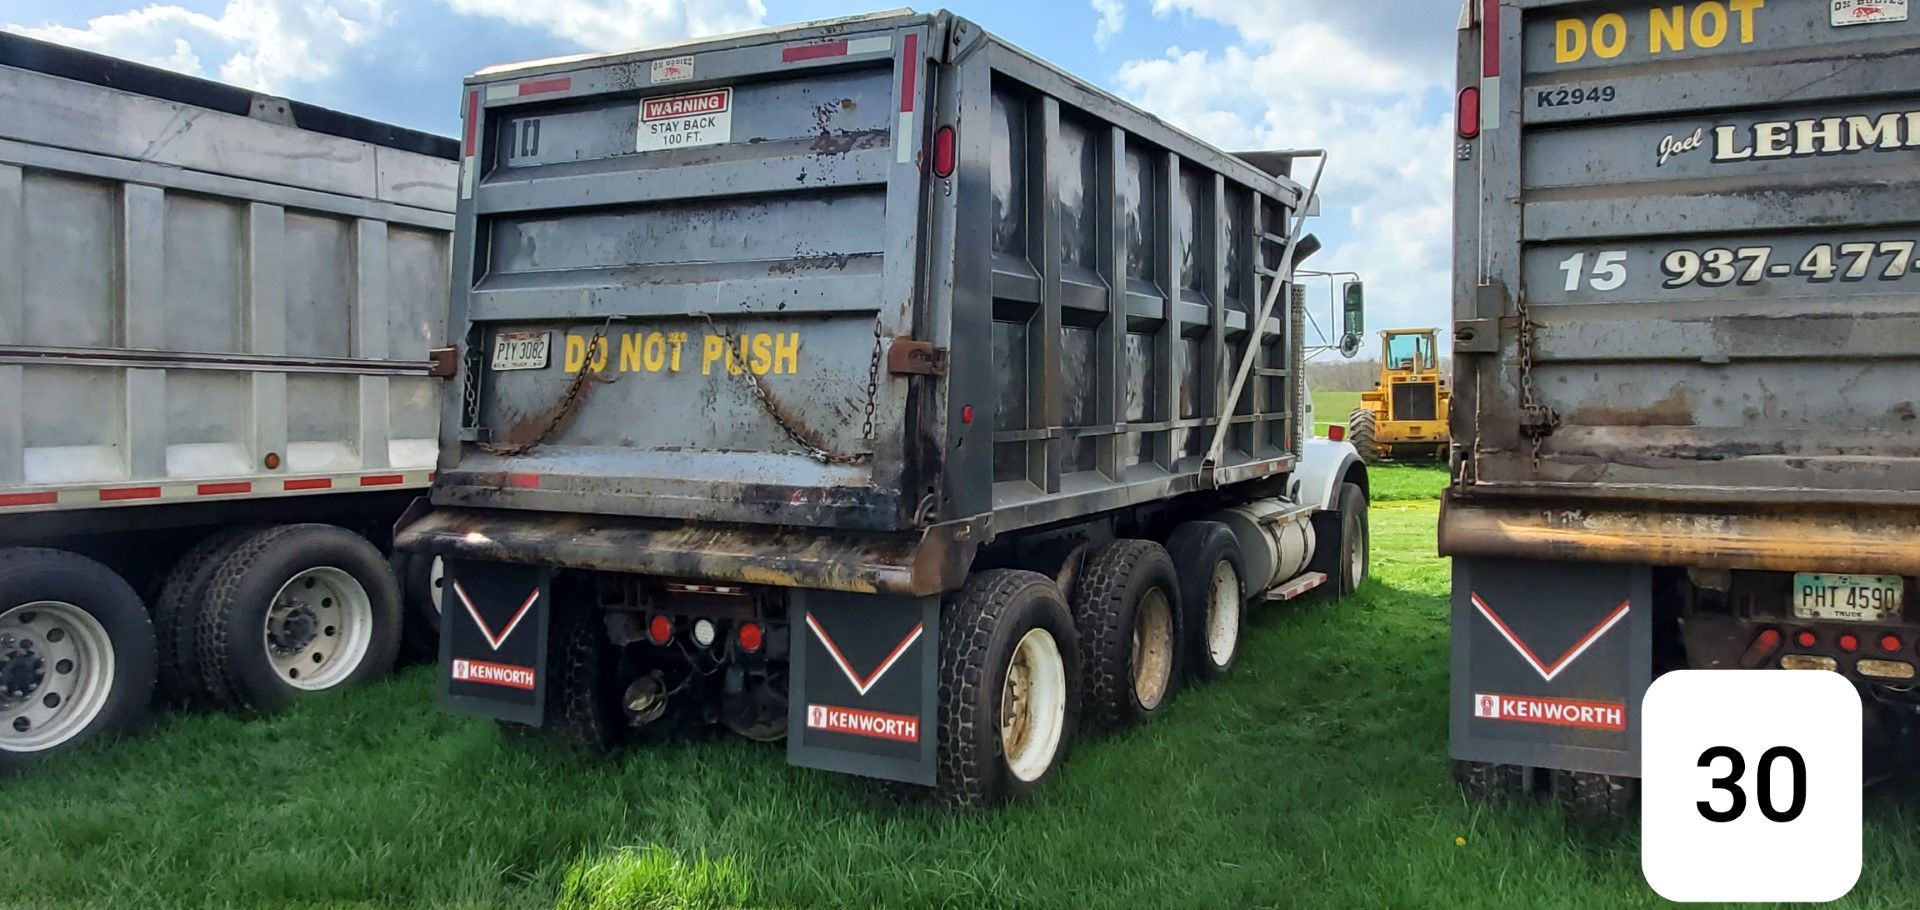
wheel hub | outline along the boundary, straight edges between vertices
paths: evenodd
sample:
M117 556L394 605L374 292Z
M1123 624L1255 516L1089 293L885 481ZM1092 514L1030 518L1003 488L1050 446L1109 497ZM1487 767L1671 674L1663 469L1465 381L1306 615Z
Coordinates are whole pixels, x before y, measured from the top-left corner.
M16 644L0 656L0 700L15 701L32 696L45 680L46 661L32 650L30 643Z
M297 602L280 613L270 622L269 641L274 649L283 654L297 653L306 649L319 636L320 626L318 616L311 606L304 602Z

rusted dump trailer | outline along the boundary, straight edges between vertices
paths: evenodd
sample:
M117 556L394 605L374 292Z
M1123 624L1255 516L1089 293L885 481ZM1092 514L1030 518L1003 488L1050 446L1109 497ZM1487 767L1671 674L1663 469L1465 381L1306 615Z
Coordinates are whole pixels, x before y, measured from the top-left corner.
M0 769L136 726L154 697L156 675L167 701L262 708L385 672L401 639L401 597L386 558L390 526L433 472L441 380L429 375L428 349L444 345L447 253L457 170L453 141L0 32ZM408 566L417 594L427 584L425 564Z
M1345 444L1303 445L1299 312L1285 286L1290 264L1318 243L1297 241L1307 187L1289 177L1292 155L1228 156L949 15L896 13L758 32L645 51L496 68L469 79L453 305L465 393L446 402L441 469L429 502L402 525L401 546L446 556L460 614L442 636L452 706L551 728L603 747L642 727L675 720L722 723L749 737L786 740L793 763L932 785L957 802L986 802L1035 785L1053 769L1077 721L1117 727L1159 711L1184 670L1215 676L1231 664L1247 599L1356 584L1365 571L1365 474Z
M1440 549L1455 557L1452 753L1475 786L1512 788L1544 775L1573 802L1604 810L1623 808L1638 772L1639 700L1654 674L1670 668L1826 667L1860 684L1879 745L1867 753L1898 763L1920 648L1914 579L1920 571L1920 179L1920 23L1900 4L1805 2L1574 3L1474 1L1460 31L1461 126L1456 189L1454 476L1440 519Z

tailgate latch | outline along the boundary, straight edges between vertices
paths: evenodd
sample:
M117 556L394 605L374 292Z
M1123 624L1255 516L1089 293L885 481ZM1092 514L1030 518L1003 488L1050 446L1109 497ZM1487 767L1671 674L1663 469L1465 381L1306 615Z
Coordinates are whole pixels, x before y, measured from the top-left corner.
M946 376L948 368L948 351L931 343L903 337L895 338L888 350L887 363L889 373L896 375L919 375Z

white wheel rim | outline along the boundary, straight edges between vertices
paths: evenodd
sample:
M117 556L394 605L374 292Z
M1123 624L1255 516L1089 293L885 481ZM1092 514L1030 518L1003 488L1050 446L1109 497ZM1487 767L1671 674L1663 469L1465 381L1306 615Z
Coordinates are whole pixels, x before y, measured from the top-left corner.
M1173 642L1171 605L1164 591L1157 587L1148 590L1137 606L1133 625L1131 659L1136 700L1144 709L1156 709L1165 698L1171 679Z
M310 691L324 690L340 684L360 666L369 649L372 636L373 614L370 597L362 585L345 570L325 565L296 573L275 595L268 608L262 642L278 680L293 688Z
M430 564L429 577L429 595L432 606L436 614L442 614L443 587L445 583L443 558L439 556L434 556Z
M73 604L55 601L38 601L13 607L0 614L0 750L28 753L42 751L67 743L86 729L104 709L115 679L115 654L109 634L94 616Z
M1349 573L1353 586L1357 587L1364 578L1367 547L1365 522L1357 517L1354 520L1353 534L1350 535L1352 547L1349 556Z
M1052 635L1043 629L1035 628L1028 631L1016 645L1003 680L1000 719L1003 750L1010 770L1019 780L1031 782L1042 776L1053 763L1064 731L1066 702L1066 685L1064 665L1058 645Z
M1215 564L1210 582L1206 619L1206 641L1209 660L1216 668L1225 667L1231 660L1236 650L1240 624L1240 587L1237 572L1231 562L1221 560Z

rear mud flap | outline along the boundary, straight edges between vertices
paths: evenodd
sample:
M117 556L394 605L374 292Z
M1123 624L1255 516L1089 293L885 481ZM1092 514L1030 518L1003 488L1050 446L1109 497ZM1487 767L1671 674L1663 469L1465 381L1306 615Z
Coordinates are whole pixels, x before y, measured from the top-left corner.
M792 658L788 726L788 759L794 765L926 785L936 783L938 634L940 599L798 590L791 597Z
M1639 775L1640 704L1651 678L1653 620L1649 570L1645 566L1456 558L1453 570L1451 701L1451 754L1455 759L1632 776Z
M543 723L551 571L541 567L448 559L446 563L440 660L445 706L456 711L537 726Z

